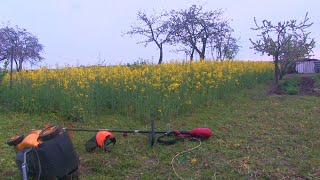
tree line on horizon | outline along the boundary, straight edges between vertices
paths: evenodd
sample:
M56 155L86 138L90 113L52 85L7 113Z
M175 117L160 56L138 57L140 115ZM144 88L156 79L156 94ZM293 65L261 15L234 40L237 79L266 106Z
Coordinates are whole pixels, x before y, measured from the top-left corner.
M138 11L137 15L138 25L131 26L131 30L125 33L129 35L140 35L144 36L144 40L139 42L146 46L151 43L155 44L159 50L159 57L158 64L161 64L163 60L163 49L166 44L176 47L175 51L179 52L183 52L189 57L191 62L194 58L196 52L199 55L200 59L204 61L207 49L210 49L213 54L215 54L215 58L219 60L232 59L236 56L239 50L238 40L231 35L234 31L230 25L229 20L224 18L222 10L206 11L204 10L203 6L192 5L189 9L173 10L168 12L164 12L159 15L155 13L150 15L142 11Z
M234 30L230 25L230 20L223 16L224 12L221 10L216 10L206 11L203 5L193 5L187 9L164 11L159 15L156 13L151 14L141 11L137 11L137 20L139 24L131 26L131 30L123 33L130 36L137 35L141 35L145 39L138 42L146 46L152 43L158 47L159 53L158 65L163 62L164 50L164 45L168 45L176 47L175 52L184 52L189 58L191 62L197 53L201 60L205 60L206 53L210 51L213 56L218 60L231 59L235 58L240 48L237 38L233 37ZM304 20L300 22L296 20L281 21L275 24L267 20L263 20L260 25L254 17L255 26L251 30L260 32L256 40L249 39L252 44L252 49L264 55L272 56L275 67L275 78L276 84L288 71L289 67L293 65L298 60L309 56L315 46L315 40L309 37L310 33L306 30L314 24L309 22L308 13L306 13ZM13 27L7 25L0 28L0 63L4 64L3 70L8 69L9 65L12 74L14 64L17 71L22 71L24 63L28 62L36 64L43 60L42 54L44 50L44 46L39 41L37 37L26 30L17 26Z

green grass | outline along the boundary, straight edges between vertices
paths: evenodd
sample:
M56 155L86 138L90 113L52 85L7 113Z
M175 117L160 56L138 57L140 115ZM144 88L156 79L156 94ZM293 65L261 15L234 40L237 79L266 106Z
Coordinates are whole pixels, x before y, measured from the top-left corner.
M287 79L289 80L285 80L281 82L280 82L278 86L286 93L290 95L295 95L299 93L299 84L297 79Z
M318 88L320 88L320 74L317 74L314 78L315 82L315 86Z
M302 96L267 96L268 85L259 85L248 90L244 90L238 93L216 101L208 106L196 110L192 113L163 121L156 121L156 129L191 129L195 127L210 127L214 135L208 140L203 142L201 148L195 150L190 153L183 154L176 159L175 167L180 176L186 179L242 179L246 178L253 179L296 179L300 178L316 179L320 177L320 105L320 97ZM115 149L110 154L99 151L92 153L87 153L84 148L85 141L93 136L93 133L81 132L76 132L73 139L76 149L80 156L81 162L81 171L83 179L168 179L166 178L177 179L171 167L171 159L178 153L198 145L197 142L180 142L174 145L168 146L157 144L151 149L148 144L148 136L142 135L130 135L125 138L116 133L117 141ZM47 122L60 122L51 115L41 115L23 114L6 109L4 105L0 105L0 142L0 167L0 177L10 179L19 179L19 174L14 162L15 152L3 142L16 133L26 132L33 128L40 128ZM150 129L150 123L145 120L134 119L121 115L111 115L107 113L76 123L77 127L130 129ZM192 158L197 158L196 164L189 164ZM248 168L243 167L245 162ZM203 165L208 162L208 166Z
M279 82L278 87L283 90L286 94L292 95L296 95L299 93L300 89L299 85L300 77L310 77L315 80L315 85L314 83L315 88L319 89L320 87L320 74L288 74L284 79Z

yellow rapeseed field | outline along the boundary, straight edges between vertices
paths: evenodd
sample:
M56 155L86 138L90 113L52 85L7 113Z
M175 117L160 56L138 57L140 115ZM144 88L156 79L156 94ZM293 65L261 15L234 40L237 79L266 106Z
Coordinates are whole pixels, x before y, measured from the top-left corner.
M272 77L273 67L272 63L268 62L230 61L219 62L215 61L201 61L197 62L175 62L158 65L133 65L129 66L121 65L114 66L68 67L52 70L45 67L39 70L25 70L13 74L14 83L12 89L9 89L9 73L5 75L2 83L3 99L14 104L18 108L24 111L33 112L32 111L54 113L77 119L89 114L97 113L105 109L111 109L132 115L137 115L141 117L147 117L151 114L155 114L160 117L166 118L172 115L187 111L206 103L248 86L268 80Z

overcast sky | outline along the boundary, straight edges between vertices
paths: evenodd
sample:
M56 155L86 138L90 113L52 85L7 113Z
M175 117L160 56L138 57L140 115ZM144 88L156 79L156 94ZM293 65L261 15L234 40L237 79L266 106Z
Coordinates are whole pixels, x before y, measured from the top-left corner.
M205 1L193 0L120 0L116 1L102 0L2 0L0 6L0 22L5 23L9 21L11 25L17 25L27 30L38 37L40 41L45 47L45 63L41 64L53 67L57 65L62 66L66 64L75 65L88 65L101 63L104 59L106 64L131 63L140 59L145 59L156 63L158 59L158 51L155 45L151 44L145 48L142 44L136 44L140 37L122 36L123 32L130 30L130 26L137 23L136 15L138 10L143 10L147 12L161 12L164 10L176 9L176 10L189 8L192 4L205 4L205 10L212 10L220 9L225 10L225 17L231 20L231 26L235 31L234 36L240 38L239 45L242 46L236 59L250 60L255 59L265 59L250 49L251 46L249 38L256 39L256 33L249 28L254 27L253 19L255 16L260 23L263 19L270 20L274 22L293 19L303 20L306 12L309 12L310 21L315 23L310 29L311 35L316 40L315 57L320 59L320 0L314 0L209 0ZM171 52L172 47L165 46L164 60L167 61L174 59L181 60L185 60L185 55Z

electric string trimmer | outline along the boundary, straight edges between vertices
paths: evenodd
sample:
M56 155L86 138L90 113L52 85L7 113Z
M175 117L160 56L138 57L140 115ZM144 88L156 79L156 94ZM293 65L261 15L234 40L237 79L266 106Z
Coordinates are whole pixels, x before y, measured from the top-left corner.
M210 138L212 133L210 128L194 128L190 130L155 130L155 124L153 119L151 125L151 130L131 130L109 129L102 129L80 128L66 128L68 127L63 128L64 130L69 131L76 131L93 132L97 132L97 134L89 140L86 144L86 150L89 152L93 151L96 147L98 147L102 148L106 151L108 151L108 145L112 143L115 144L116 142L115 136L112 134L113 132L118 133L124 133L125 136L128 133L145 134L149 134L149 143L151 147L154 145L155 141L155 134L162 134L157 140L158 143L167 144L173 144L177 142L177 140L187 138L192 138L206 139ZM166 136L174 135L176 138L172 140L165 140Z
M17 135L11 138L7 142L8 145L13 146L17 153L16 160L18 168L22 171L23 179L28 179L28 176L47 179L53 177L65 177L70 176L74 177L78 173L79 159L75 151L70 138L67 132L76 131L96 132L96 135L86 142L85 146L87 151L90 152L98 147L108 152L110 143L116 144L116 137L111 133L130 133L149 134L149 140L150 146L153 146L155 142L155 134L162 134L157 140L158 143L167 144L174 144L178 140L186 138L190 138L207 139L211 137L211 129L207 128L196 128L189 130L155 130L154 119L151 122L151 130L130 130L108 129L71 128L54 125L48 126L41 130L35 130L31 131L25 135ZM166 136L174 135L176 139L170 140L166 140Z

